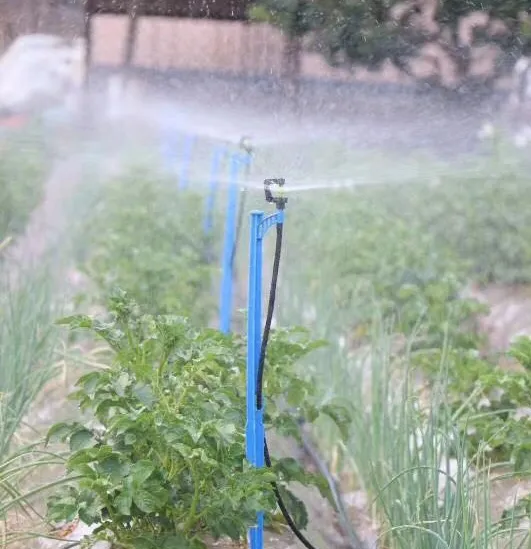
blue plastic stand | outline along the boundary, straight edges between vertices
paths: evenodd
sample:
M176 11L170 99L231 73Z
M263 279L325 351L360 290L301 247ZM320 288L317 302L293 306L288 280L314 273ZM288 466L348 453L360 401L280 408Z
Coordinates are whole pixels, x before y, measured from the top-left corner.
M265 432L263 420L263 409L257 409L257 378L260 355L262 332L262 314L263 240L269 229L273 226L284 222L284 211L279 211L264 218L264 213L259 211L251 211L249 274L248 287L247 360L246 397L247 412L246 435L246 456L248 461L256 467L264 467L265 463L264 452L264 442ZM263 549L264 513L259 511L256 525L250 528L248 534L248 541L250 549Z
M227 202L224 242L222 262L222 276L220 302L220 332L229 334L231 327L233 293L233 272L232 255L235 243L238 199L239 192L238 185L238 178L241 168L245 166L250 160L249 156L237 153L234 153L231 157L229 184Z
M206 200L205 214L203 228L204 226L204 233L208 235L211 233L213 226L213 214L215 203L215 199L219 184L218 177L219 170L223 159L227 152L225 147L217 147L214 151L212 156L209 189L209 193Z
M178 187L185 190L188 186L189 171L190 167L193 150L195 144L196 138L192 135L188 135L185 139L183 148L182 157L182 162L181 169Z

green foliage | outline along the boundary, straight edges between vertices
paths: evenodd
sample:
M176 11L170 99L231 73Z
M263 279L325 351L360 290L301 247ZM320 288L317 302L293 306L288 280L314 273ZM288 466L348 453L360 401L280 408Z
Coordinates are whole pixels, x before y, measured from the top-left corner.
M45 148L37 135L30 134L16 134L3 136L0 145L0 242L10 236L15 235L23 231L33 210L41 201L44 195L44 186L49 166Z
M301 204L292 216L300 216L295 223L302 234L311 230L313 237L304 244L297 243L297 252L301 255L287 268L288 300L309 288L317 296L322 296L323 303L318 305L334 313L329 320L331 334L335 327L341 334L348 326L357 339L363 340L369 335L376 305L385 317L394 319L397 330L410 336L417 329L415 347L439 347L449 338L461 347L477 347L478 335L474 330L473 317L485 309L475 301L461 298L460 292L473 267L470 255L466 257L448 240L452 225L448 226L446 231L436 226L432 203L437 201L436 191L419 187L410 191L405 186L373 190L361 189L323 204L320 215L316 220L304 207L313 208L311 204ZM327 258L326 264L314 269L323 256ZM456 231L468 231L461 222ZM334 239L329 238L330 231L334 231ZM311 220L312 228L308 227L306 220ZM451 209L448 218L453 222Z
M509 284L529 284L531 280L531 197L525 174L526 166L505 157L503 166L437 174L437 185L413 181L403 184L361 187L320 198L319 215L315 215L315 199L300 199L290 215L290 238L286 244L286 255L290 260L283 273L283 294L279 302L281 321L286 324L299 321L310 304L315 307L315 333L328 338L344 336L347 354L362 343L371 343L375 328L381 321L400 333L403 346L391 353L429 377L433 385L442 378L448 387L444 411L452 415L457 435L463 439L462 450L470 460L479 455L495 462L511 462L520 473L531 467L528 419L531 390L528 373L531 364L529 339L520 339L510 351L522 366L522 372L498 367L499 357L484 353L484 336L478 332L477 316L487 311L487 307L472 299L463 298L463 290L469 282ZM354 382L349 371L335 372L332 388L327 366L333 361L328 353L321 365L323 382L331 393L341 393ZM336 349L338 360L349 361L339 344Z
M49 258L41 257L41 262L38 268L33 266L12 268L10 273L6 273L3 266L0 272L0 361L2 365L2 375L0 379L0 456L8 455L15 436L31 406L46 383L56 374L54 353L59 342L52 325L54 311L58 305L53 292L53 269L48 262ZM13 288L11 277L16 276L18 287Z
M503 511L501 519L496 528L501 531L517 526L520 527L521 522L527 522L531 516L531 494L521 498L513 505Z
M435 165L411 165L395 162L385 174L377 159L367 168L345 147L329 151L316 144L306 159L300 143L290 150L284 147L277 153L288 166L292 157L324 178L330 170L332 180L351 176L360 186L351 190L293 194L295 203L290 211L278 310L280 323L288 325L306 319L315 333L337 343L323 353L320 364L310 363L326 393L348 397L354 422L346 445L337 442L337 430L324 423L318 430L323 452L339 446L340 459L351 470L360 489L368 492L379 521L382 547L418 549L446 547L488 549L498 545L493 537L504 534L499 546L511 547L509 524L503 532L492 528L486 471L495 476L495 464L512 465L517 474L528 475L531 465L529 436L531 340L517 340L510 353L523 367L515 371L499 366L499 356L488 356L475 320L487 308L463 295L468 283L530 284L531 198L529 192L527 162L504 153L494 161L485 160L453 170ZM368 182L387 181L385 185L361 185L367 178Z
M42 451L42 440L37 442L0 455L0 517L5 521L16 514L24 515L26 519L36 520L43 519L37 508L32 505L37 497L46 497L52 490L56 490L64 481L54 479L27 487L27 479L29 475L42 475L43 479L50 470L50 466L60 466L64 464L64 459L57 453ZM21 532L11 524L4 534L2 542L4 548L37 537L33 532Z
M309 32L318 28L323 17L323 13L317 3L309 2L306 0L262 0L261 2L253 5L249 8L249 18L255 21L269 23L279 27L289 38L301 37Z
M125 288L146 310L155 313L177 313L191 316L200 323L207 323L213 304L211 293L211 275L215 265L208 256L211 242L203 233L202 224L203 198L191 192L176 190L174 182L145 169L140 168L131 170L106 184L103 197L94 209L86 231L90 244L82 264L83 269L97 285L104 300L115 287Z
M401 217L414 219L418 230L431 234L438 249L451 250L468 269L467 275L480 283L496 282L511 283L527 282L531 280L531 252L530 211L527 205L531 200L531 195L524 175L525 165L505 168L501 172L489 174L480 172L468 177L457 176L445 178L436 186L430 188L419 184L409 189L397 190L394 206Z
M462 2L458 0L439 2L431 28L418 23L419 12L425 11L420 19L431 19L431 4L415 3L406 4L400 0L361 0L353 3L342 0L318 0L311 2L304 0L261 0L250 8L250 18L279 26L289 37L308 36L310 47L322 54L331 66L351 66L355 64L362 64L370 68L379 68L384 61L390 60L410 75L409 62L416 57L423 46L436 42L453 62L461 85L474 81L470 69L473 58L471 46L460 43L458 29L460 19L474 12L481 11L488 13L490 17L502 19L507 31L501 33L491 33L487 26L480 26L473 31L473 45L495 44L501 47L505 60L509 60L519 51L528 52L530 44L529 21L520 15L529 9L527 1L502 2L498 0ZM436 77L429 80L431 84L446 85ZM490 78L479 78L481 84ZM498 67L495 67L494 76L498 76Z
M408 336L415 332L416 347L440 347L445 340L460 348L477 348L481 343L474 320L486 308L474 300L463 298L463 289L468 282L518 284L531 282L531 199L522 164L507 165L497 170L442 174L436 186L416 181L400 184L360 187L348 192L331 194L320 202L319 216L314 215L314 200L301 198L291 214L292 224L286 254L290 261L284 272L285 293L279 303L280 312L287 309L283 301L298 302L298 316L283 316L285 325L298 321L310 291L313 304L318 308L317 321L320 326L328 324L327 338L348 329L362 340L369 333L375 306L388 318L394 318L397 329Z
M477 352L452 349L445 352L437 351L415 357L414 364L431 373L434 378L442 372L438 371L438 364L444 361L446 368L444 375L448 388L448 397L444 406L448 406L455 420L455 425L465 441L466 451L471 459L480 454L495 462L510 462L520 474L531 469L531 446L529 442L530 431L528 418L531 411L531 378L524 372L501 369L493 362L478 357Z
M508 462L513 466L517 475L528 476L531 469L531 377L529 369L531 362L531 337L518 337L511 347L509 355L520 363L521 369L504 370L474 356L455 353L450 354L449 372L449 398L447 403L453 411L457 427L466 443L468 456L483 454L495 462ZM527 495L517 500L514 505L505 510L497 527L499 531L517 526L521 520L530 518L531 497Z
M69 317L61 321L72 329L85 329L104 339L114 352L115 359L108 369L91 372L79 379L73 398L98 426L93 428L77 423L54 425L49 432L48 439L68 440L70 451L66 466L69 472L82 478L49 501L49 511L51 520L70 520L77 515L88 525L98 523L97 535L110 537L121 547L202 547L206 536L240 539L254 521L258 510L265 510L270 521L276 508L271 483L277 481L301 527L305 528L307 516L304 506L286 487L291 480L315 485L328 497L326 482L319 476L307 473L292 459L274 460L272 470L250 468L245 459L245 355L242 341L237 337L227 337L213 330L195 330L184 317L146 314L121 291L110 299L111 319L99 320L84 316ZM310 342L303 331L290 332L280 331L272 336L266 380L266 427L297 435L297 419L286 413L286 404L311 421L323 414L336 418L342 430L348 429L349 419L341 406L331 403L321 408L315 406L315 384L295 376L295 362L320 344Z

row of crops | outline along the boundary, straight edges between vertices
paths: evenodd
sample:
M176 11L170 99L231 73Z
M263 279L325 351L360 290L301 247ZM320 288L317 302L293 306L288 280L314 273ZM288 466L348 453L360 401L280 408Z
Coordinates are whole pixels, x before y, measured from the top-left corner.
M219 538L240 541L263 509L268 531L286 531L270 482L276 481L295 523L303 530L313 525L295 483L313 487L339 511L342 535L348 547L471 548L517 547L526 542L529 504L525 491L502 507L498 503L508 481L524 486L531 462L529 435L531 340L518 338L507 356L491 352L476 321L484 306L462 294L468 283L527 286L531 270L527 161L509 152L454 169L438 169L426 160L406 181L330 191L293 193L288 204L276 324L267 354L265 423L269 433L301 441L301 422L309 429L334 478L341 478L340 492L365 495L365 503L355 508L341 505L331 480L293 458L273 458L272 469L252 469L245 460L245 336L238 327L245 314L247 222L237 249L232 335L217 331L227 187L218 185L210 230L205 230L205 206L213 196L203 173L221 144L203 141L189 171L162 171L156 147L142 158L132 153L123 156L120 171L80 182L76 201L70 205L66 252L50 269L75 269L80 283L59 308L55 274L38 269L51 297L28 293L5 308L20 325L20 333L7 330L1 353L28 370L2 390L20 405L9 425L2 419L2 507L6 526L3 543L27 547L37 536L62 537L54 528L79 519L93 529L91 536L120 548L209 547ZM359 173L360 159L338 144L322 144L323 157L310 148L264 147L255 152L254 177L288 175L295 170L285 159L299 154L302 167L313 158L313 171ZM26 412L40 405L43 386L53 384L60 410L48 417L46 432L34 425L29 445L28 428L36 418ZM262 193L248 191L246 209L264 208ZM67 383L58 383L62 376L78 380L66 405ZM28 315L35 315L34 336L21 330L31 328ZM13 173L24 164L5 163ZM284 547L282 535L273 547Z

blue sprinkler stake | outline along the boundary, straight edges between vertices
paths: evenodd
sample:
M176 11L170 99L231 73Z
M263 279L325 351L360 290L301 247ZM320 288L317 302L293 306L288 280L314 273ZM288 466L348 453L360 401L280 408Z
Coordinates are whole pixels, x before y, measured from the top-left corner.
M209 191L206 202L205 215L203 227L206 235L211 233L213 225L213 215L216 193L219 185L218 176L220 165L226 153L226 147L216 147L212 157L210 178Z
M257 379L261 345L262 331L262 316L263 240L269 229L275 225L284 223L284 209L287 199L283 197L274 198L270 190L272 183L282 187L285 183L284 179L269 179L264 181L266 201L277 204L277 212L264 218L264 213L260 211L251 211L248 293L247 349L246 398L247 413L246 434L246 456L248 461L256 467L263 468L265 463L264 452L264 442L265 432L263 420L264 409L257 409ZM250 528L248 534L248 541L250 549L263 549L264 513L258 512L256 525Z
M222 263L222 277L220 301L220 331L226 334L230 332L232 315L233 281L233 266L232 255L235 243L236 231L236 223L238 199L238 177L240 170L249 160L248 155L234 153L231 158L228 194L223 254Z
M193 149L196 140L195 136L188 135L186 136L183 148L183 153L181 170L179 180L179 188L184 189L188 187L188 179Z

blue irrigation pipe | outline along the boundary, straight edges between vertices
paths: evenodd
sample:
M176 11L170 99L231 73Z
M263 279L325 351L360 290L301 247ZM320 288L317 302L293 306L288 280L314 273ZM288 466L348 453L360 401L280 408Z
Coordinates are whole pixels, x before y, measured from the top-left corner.
M233 153L231 157L228 193L225 226L224 243L222 261L222 276L220 300L220 331L223 333L229 333L231 328L233 293L233 275L234 263L232 260L233 252L236 240L236 230L239 188L238 190L238 179L240 171L250 160L248 155L239 153Z
M258 372L262 340L262 293L263 271L263 240L269 229L275 225L284 223L284 210L279 210L274 214L264 217L264 213L260 211L251 211L250 228L249 271L248 290L247 349L246 398L247 419L246 428L246 458L253 466L261 468L265 466L265 431L263 418L264 410L263 402L260 410L257 406ZM256 524L249 529L248 538L250 549L263 549L264 541L264 512L258 512Z
M209 235L212 231L213 225L213 214L215 203L216 194L219 187L219 173L222 162L227 152L226 148L222 146L215 148L212 156L209 189L206 201L205 214L203 226L205 235Z
M189 173L193 150L196 141L196 137L192 135L187 135L184 141L182 153L182 161L180 174L179 181L179 188L184 189L188 187L189 179Z

